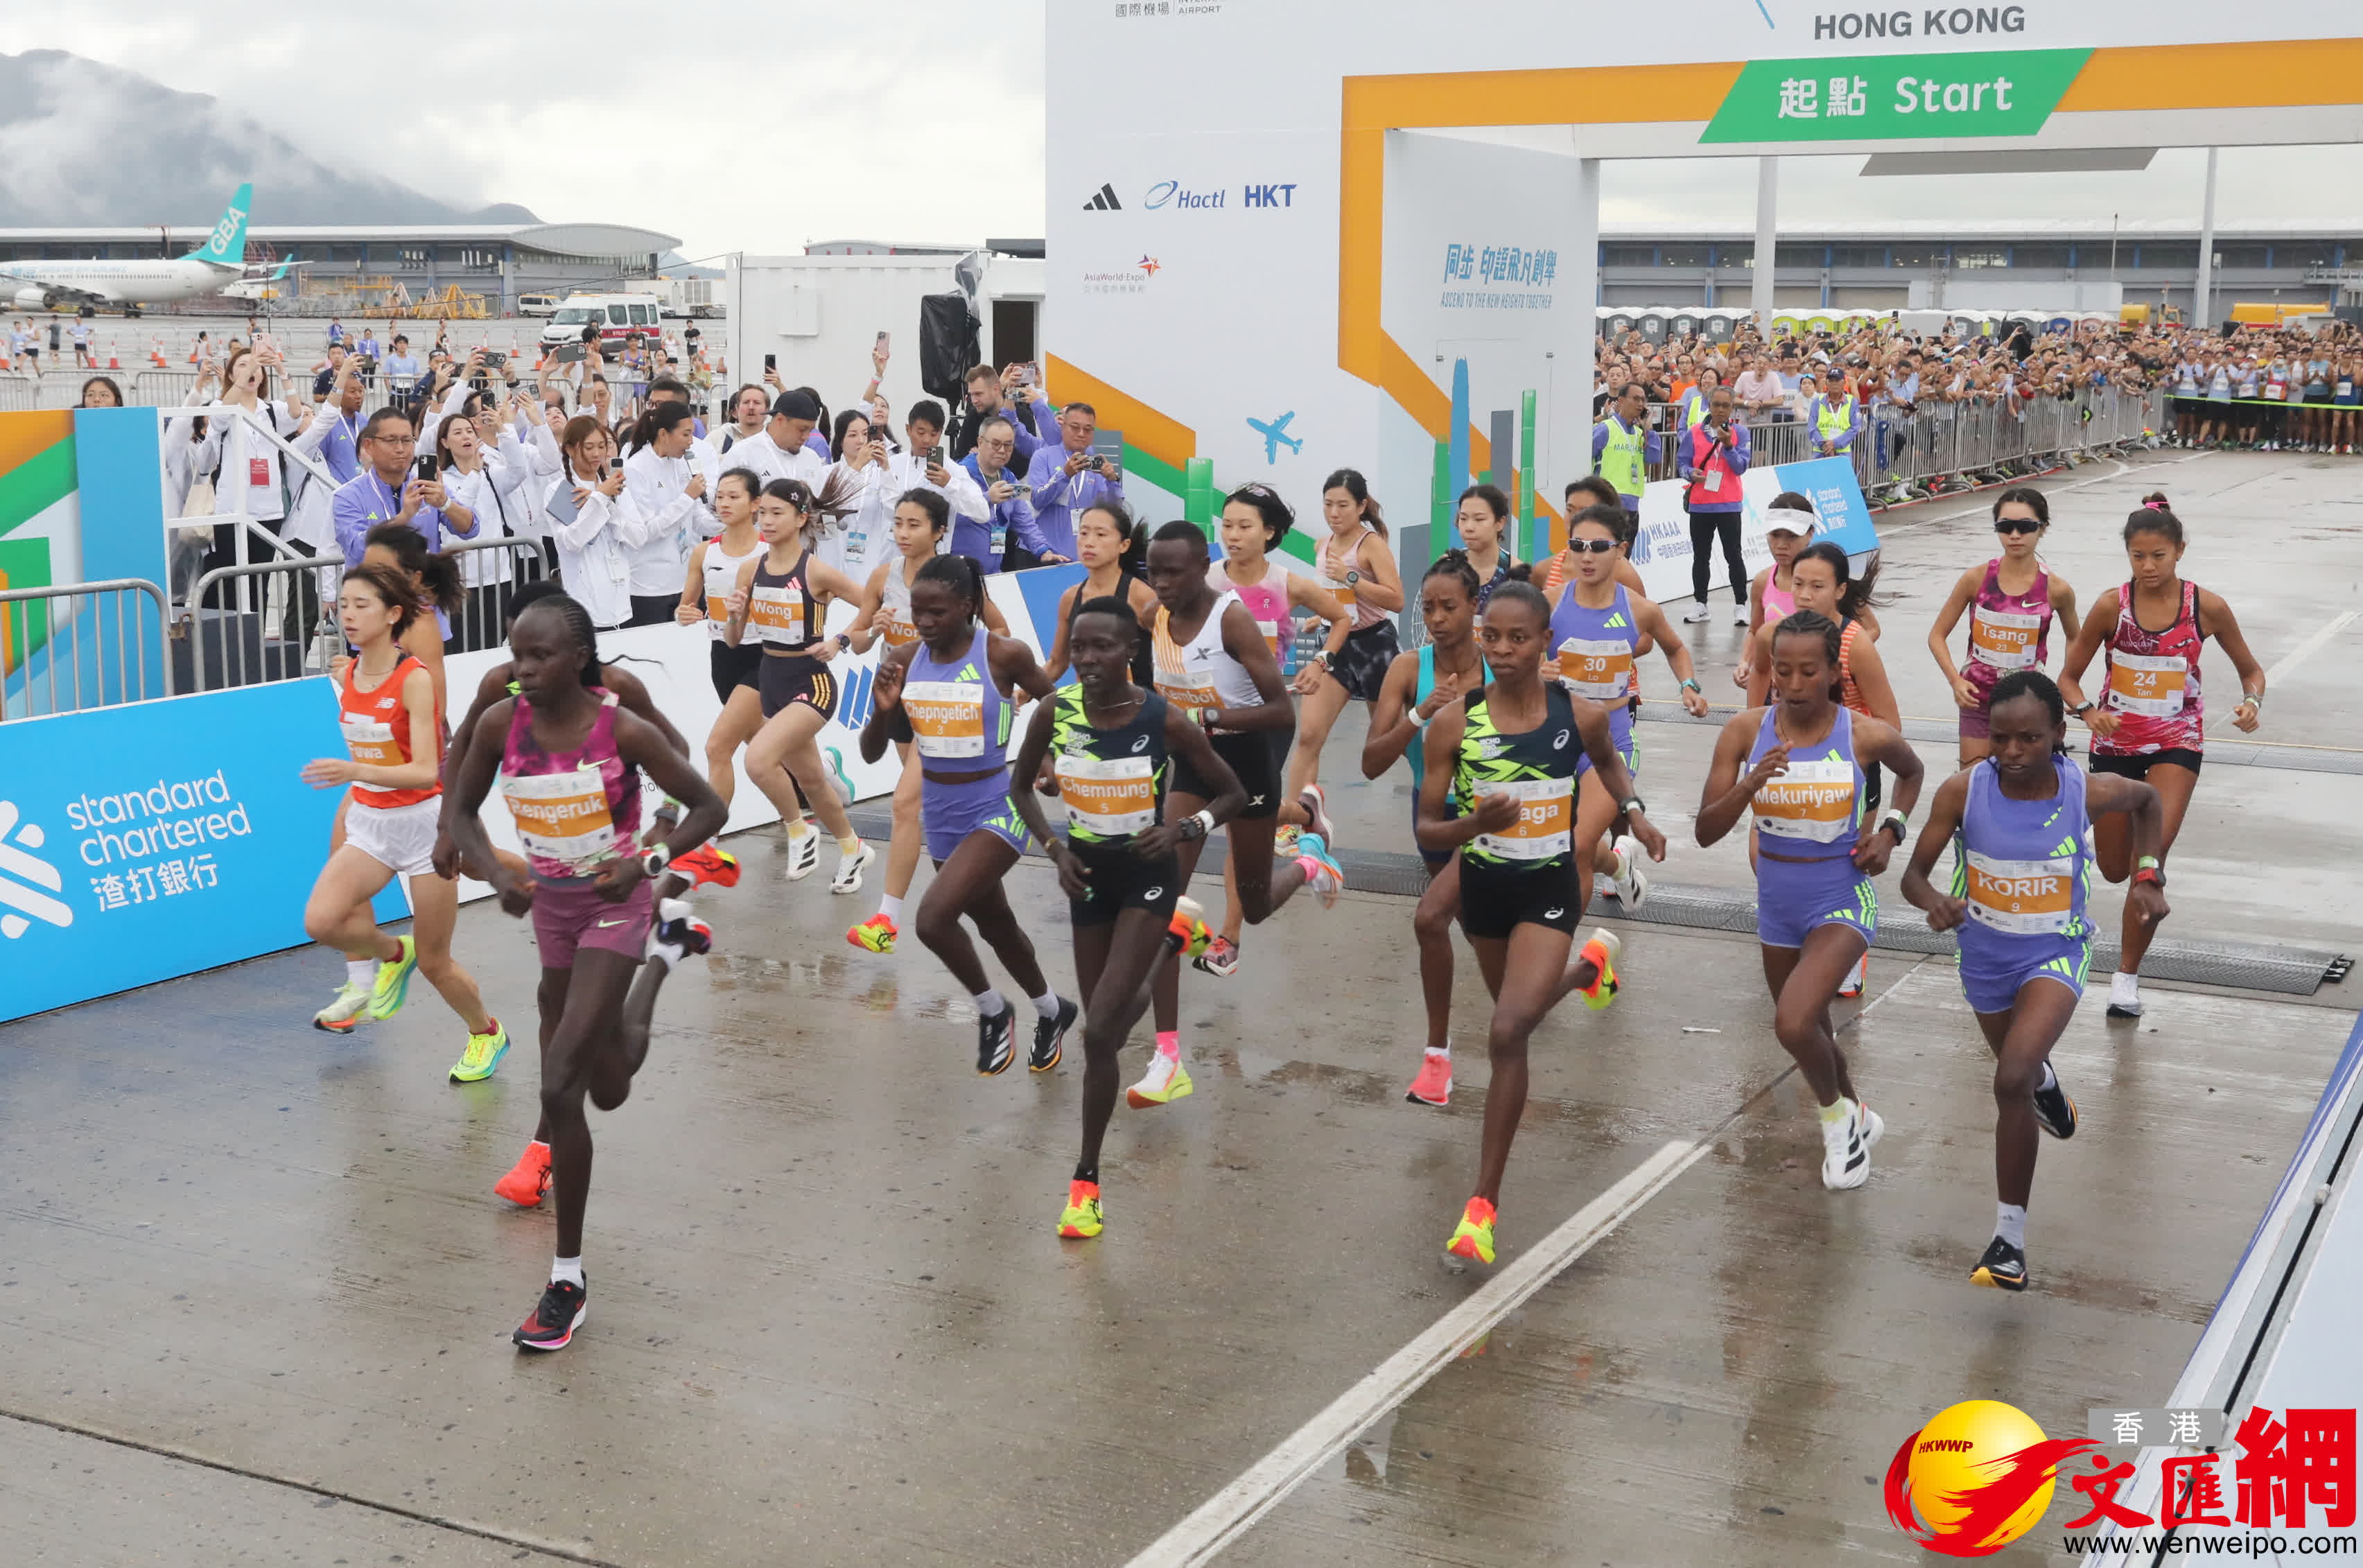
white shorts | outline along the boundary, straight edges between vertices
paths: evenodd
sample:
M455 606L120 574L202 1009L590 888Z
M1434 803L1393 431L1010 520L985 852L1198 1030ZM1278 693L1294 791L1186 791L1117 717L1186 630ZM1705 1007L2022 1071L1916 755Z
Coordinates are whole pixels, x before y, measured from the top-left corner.
M440 808L439 795L397 807L372 807L353 800L346 815L346 842L379 862L395 873L405 877L433 874L432 851L436 841Z

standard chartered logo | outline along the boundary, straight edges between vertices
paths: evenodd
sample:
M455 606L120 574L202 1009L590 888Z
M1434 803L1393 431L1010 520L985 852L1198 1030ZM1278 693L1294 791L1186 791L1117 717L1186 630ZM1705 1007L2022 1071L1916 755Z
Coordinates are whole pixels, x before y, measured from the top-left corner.
M19 808L11 801L0 800L0 937L14 940L27 933L34 918L61 929L72 925L72 909L55 896L63 884L59 871L29 851L43 848L46 837L38 823L21 822Z

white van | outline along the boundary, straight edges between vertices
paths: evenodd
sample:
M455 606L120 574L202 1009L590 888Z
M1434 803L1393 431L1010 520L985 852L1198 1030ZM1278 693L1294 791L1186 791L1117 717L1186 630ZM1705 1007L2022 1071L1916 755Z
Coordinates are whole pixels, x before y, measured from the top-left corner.
M517 297L517 309L519 314L531 317L548 317L552 316L559 307L560 302L556 296L538 294L527 294Z
M547 346L582 340L585 326L597 325L603 344L620 350L628 339L638 335L652 340L661 332L660 301L649 294L574 294L555 310L538 339Z

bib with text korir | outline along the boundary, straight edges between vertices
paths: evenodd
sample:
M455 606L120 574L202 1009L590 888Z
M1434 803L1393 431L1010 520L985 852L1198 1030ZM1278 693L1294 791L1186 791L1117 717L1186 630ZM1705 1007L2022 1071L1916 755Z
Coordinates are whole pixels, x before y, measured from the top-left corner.
M2073 857L2028 861L2005 860L1969 851L1966 852L1965 893L1969 917L1992 930L2017 935L2065 933L2074 921L2073 898L2078 862Z

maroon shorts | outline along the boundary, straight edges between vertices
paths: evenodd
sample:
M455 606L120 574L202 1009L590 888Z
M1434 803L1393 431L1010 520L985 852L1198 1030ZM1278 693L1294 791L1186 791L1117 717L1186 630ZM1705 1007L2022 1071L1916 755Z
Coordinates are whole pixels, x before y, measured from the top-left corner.
M618 952L637 961L642 958L654 908L653 884L642 878L627 898L618 903L605 899L589 881L564 884L537 884L531 913L542 966L546 969L571 969L578 948Z

